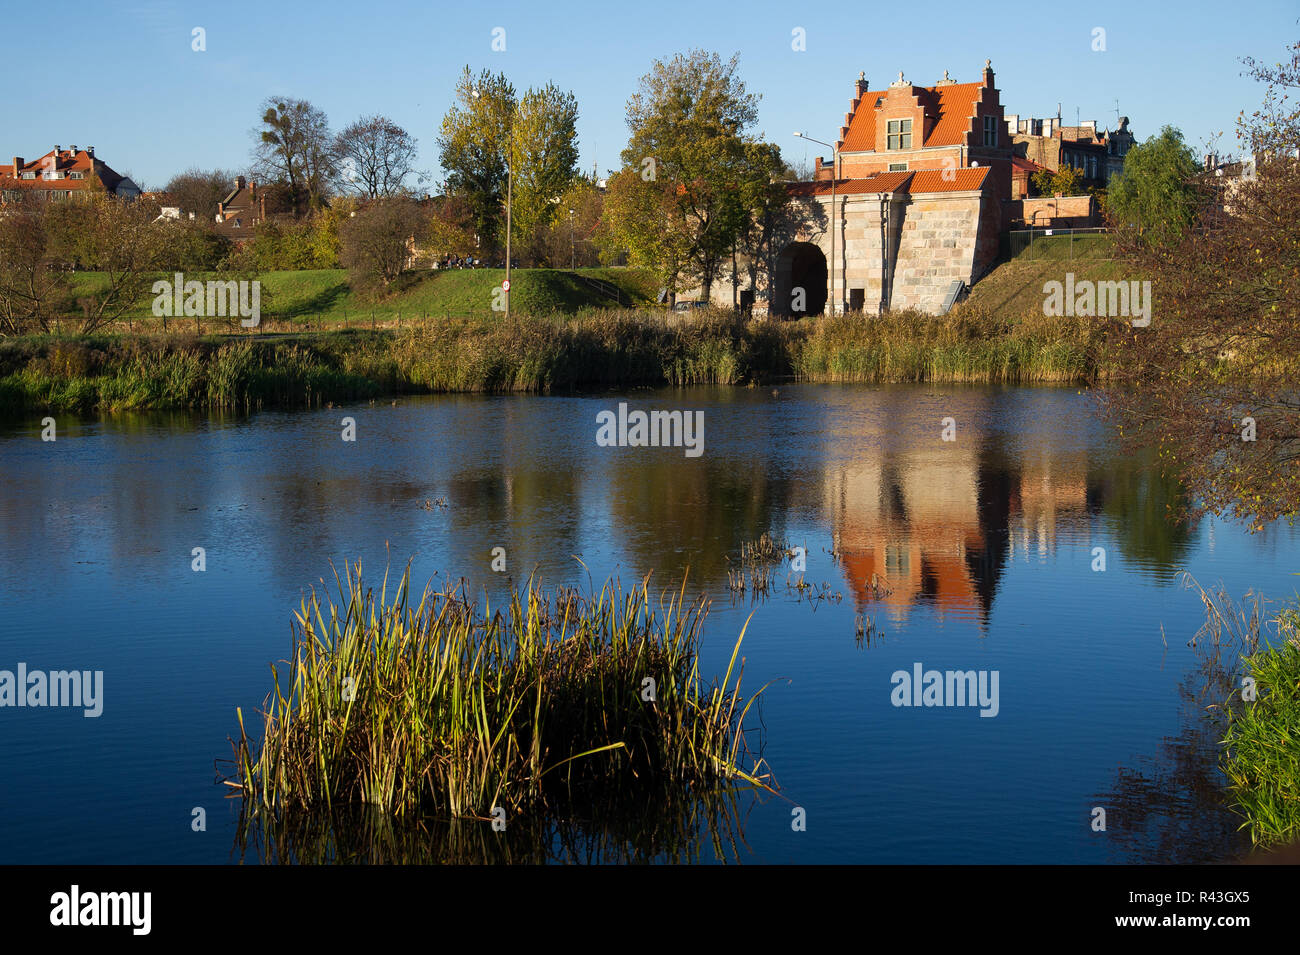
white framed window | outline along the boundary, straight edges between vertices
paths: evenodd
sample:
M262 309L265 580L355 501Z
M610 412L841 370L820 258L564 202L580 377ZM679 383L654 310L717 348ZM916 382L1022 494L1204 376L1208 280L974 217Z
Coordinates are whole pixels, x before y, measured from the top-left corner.
M84 180L85 176L84 172L74 171L69 174L69 178L75 180Z
M887 125L887 150L911 149L912 144L912 119L900 119L898 120L888 120Z
M30 171L26 171L21 173L21 179L26 180L35 180L35 173Z

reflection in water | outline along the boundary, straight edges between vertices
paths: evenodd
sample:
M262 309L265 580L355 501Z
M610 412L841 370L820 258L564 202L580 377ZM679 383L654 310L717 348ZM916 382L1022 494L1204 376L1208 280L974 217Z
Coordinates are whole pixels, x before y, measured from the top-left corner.
M742 829L742 806L752 806L757 797L747 791L714 792L698 797L675 795L667 789L635 800L600 805L579 816L520 817L509 821L504 831L494 831L489 823L475 820L427 821L396 826L382 813L362 809L329 815L295 816L293 822L266 825L261 816L242 818L231 854L238 862L336 864L508 864L579 863L585 864L656 863L686 864L739 862L748 852Z
M1173 864L1208 864L1245 856L1251 848L1250 836L1242 827L1243 818L1227 802L1227 780L1220 768L1226 720L1221 704L1240 686L1240 650L1202 641L1197 648L1198 667L1188 672L1179 683L1180 727L1178 735L1162 739L1158 753L1117 770L1113 789L1095 802L1107 810L1106 844L1115 862L1134 863L1157 861Z

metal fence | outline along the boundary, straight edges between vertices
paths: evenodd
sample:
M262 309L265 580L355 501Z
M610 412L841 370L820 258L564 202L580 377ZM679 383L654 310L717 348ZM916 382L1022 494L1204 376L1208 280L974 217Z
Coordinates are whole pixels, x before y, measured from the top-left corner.
M1086 228L1056 228L1012 230L1010 234L1010 256L1014 258L1069 260L1078 255L1094 259L1113 259L1113 242L1108 229L1101 227Z

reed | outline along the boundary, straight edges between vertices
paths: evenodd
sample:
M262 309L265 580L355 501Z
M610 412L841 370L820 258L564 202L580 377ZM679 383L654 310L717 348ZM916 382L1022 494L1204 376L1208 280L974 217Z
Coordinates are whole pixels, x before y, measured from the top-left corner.
M771 781L762 758L751 753L741 726L763 690L746 699L740 693L742 628L724 678L706 684L698 671L698 652L708 601L687 599L685 588L652 600L648 578L627 592L615 581L587 597L565 587L548 592L531 579L499 609L469 603L462 586L427 587L417 600L411 594L409 565L393 587L386 572L378 594L363 583L360 565L346 567L335 599L322 601L313 589L296 614L292 662L273 669L273 689L262 717L260 744L248 735L241 711L231 784L243 796L246 811L276 818L366 805L393 818L490 819L561 807L655 786L674 793L707 791L741 782L769 789Z
M1244 657L1244 673L1254 680L1253 700L1238 700L1229 709L1229 723L1223 739L1225 748L1224 771L1228 778L1232 801L1245 818L1242 828L1248 828L1254 845L1264 847L1290 844L1300 840L1300 611L1293 607L1280 612L1275 621L1280 639L1275 645L1263 644Z

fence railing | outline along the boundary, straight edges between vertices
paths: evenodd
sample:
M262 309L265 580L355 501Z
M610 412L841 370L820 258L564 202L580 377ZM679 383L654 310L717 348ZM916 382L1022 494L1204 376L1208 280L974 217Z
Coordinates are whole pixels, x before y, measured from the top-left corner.
M1084 228L1051 228L1014 230L1010 232L1010 254L1013 259L1022 257L1030 259L1047 258L1065 260L1073 259L1077 255L1095 259L1113 259L1113 240L1108 229L1101 227Z

